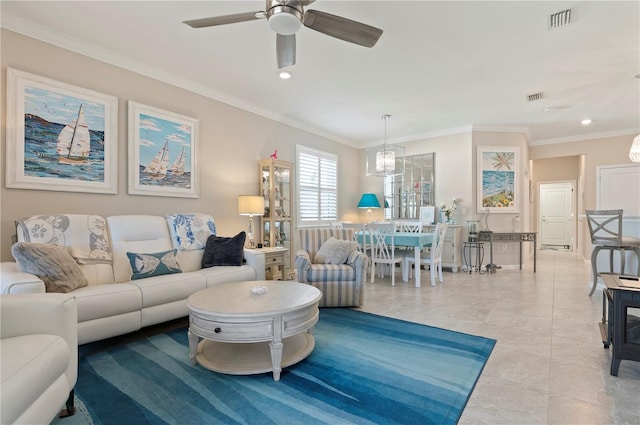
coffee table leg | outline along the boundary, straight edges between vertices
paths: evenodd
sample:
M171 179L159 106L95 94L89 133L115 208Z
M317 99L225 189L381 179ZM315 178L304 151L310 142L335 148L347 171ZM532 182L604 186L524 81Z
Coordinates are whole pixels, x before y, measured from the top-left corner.
M198 345L198 341L199 337L196 334L192 333L189 329L188 334L189 346L190 352L189 356L192 367L196 365L196 357Z
M276 382L280 380L282 356L283 352L283 343L280 341L274 341L270 342L270 346L272 362L273 373L273 377Z
M273 318L273 328L274 332L273 339L270 343L271 360L272 360L273 377L275 381L280 381L282 358L283 353L282 332L282 316L277 316Z

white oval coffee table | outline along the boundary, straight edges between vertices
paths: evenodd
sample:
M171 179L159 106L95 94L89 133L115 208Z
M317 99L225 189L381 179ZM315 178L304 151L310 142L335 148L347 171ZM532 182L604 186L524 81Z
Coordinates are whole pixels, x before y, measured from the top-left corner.
M191 365L198 363L209 370L230 374L254 374L272 371L274 380L279 381L282 368L296 363L307 357L314 350L315 342L311 329L317 323L319 314L318 305L322 295L318 289L307 284L285 281L249 281L222 284L196 292L186 300L189 311L189 342ZM257 293L259 288L264 288L265 292L261 294Z

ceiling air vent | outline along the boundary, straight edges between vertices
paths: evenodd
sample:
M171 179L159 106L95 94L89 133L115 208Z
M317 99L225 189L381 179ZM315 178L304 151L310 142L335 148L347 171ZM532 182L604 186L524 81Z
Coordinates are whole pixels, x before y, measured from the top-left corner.
M553 14L549 15L549 22L548 20L549 29L554 29L566 26L572 22L572 9L565 9L567 10L560 11Z
M543 99L544 96L542 91L537 93L527 95L527 100L530 102Z

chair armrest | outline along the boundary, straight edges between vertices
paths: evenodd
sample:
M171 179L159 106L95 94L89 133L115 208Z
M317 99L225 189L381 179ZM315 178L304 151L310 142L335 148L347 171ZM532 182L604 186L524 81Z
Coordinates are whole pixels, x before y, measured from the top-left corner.
M309 253L305 250L298 250L295 257L295 263L296 275L299 282L304 283L308 283L307 277L308 275L308 271L311 267L311 262Z
M368 256L360 251L352 251L348 257L347 264L352 266L356 271L356 281L360 283L364 282L366 279L366 270L368 263Z
M0 265L0 278L1 294L35 293L45 293L45 287L44 282L35 275L21 271L16 262L2 262Z
M0 339L8 338L25 335L42 334L57 335L64 339L69 346L71 359L66 374L69 381L70 388L74 388L77 378L78 354L77 306L75 296L68 294L47 293L43 294L22 294L0 295Z
M264 252L259 251L250 249L244 249L244 257L246 264L254 268L256 272L256 280L265 280L266 276L265 263L265 256Z

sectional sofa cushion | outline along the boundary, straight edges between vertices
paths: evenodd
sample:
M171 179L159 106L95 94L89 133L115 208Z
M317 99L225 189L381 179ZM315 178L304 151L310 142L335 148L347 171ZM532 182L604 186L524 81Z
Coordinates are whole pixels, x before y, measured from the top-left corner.
M244 258L244 246L247 234L243 231L232 237L220 237L213 235L208 237L202 260L202 268L206 268L216 266L241 266Z
M133 280L168 274L181 273L182 271L177 260L177 249L154 253L135 253L127 252L132 271L131 279Z
M166 214L165 216L173 243L173 247L182 251L199 250L205 247L208 237L216 234L216 229L214 219L209 215L198 213L190 213L186 214Z
M139 215L121 215L106 217L112 243L113 265L114 278L116 282L127 282L131 280L132 271L127 252L136 253L151 253L167 251L173 248L166 220L163 216Z
M11 247L12 254L21 270L38 276L44 283L47 292L66 293L88 285L88 280L72 257L61 247L49 244L18 242Z
M97 215L71 214L52 214L48 215L38 215L19 218L17 229L20 234L19 240L25 242L53 244L64 248L79 264L111 264L112 260L110 243L106 226L106 221L104 217Z

